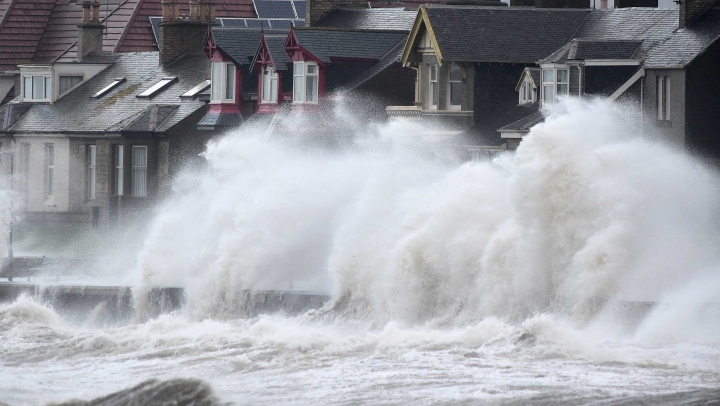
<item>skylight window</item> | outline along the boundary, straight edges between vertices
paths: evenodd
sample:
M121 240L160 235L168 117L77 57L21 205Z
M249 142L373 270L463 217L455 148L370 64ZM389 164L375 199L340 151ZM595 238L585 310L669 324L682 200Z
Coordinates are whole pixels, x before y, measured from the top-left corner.
M126 81L126 79L124 78L116 78L108 85L90 97L93 98L100 98L108 93L114 89L118 86Z
M200 93L208 89L211 85L211 81L209 80L205 80L185 93L180 96L182 98L193 98L199 94Z
M162 90L163 90L178 80L177 77L167 77L162 79L157 83L151 87L144 91L135 97L142 98L149 98L153 97Z

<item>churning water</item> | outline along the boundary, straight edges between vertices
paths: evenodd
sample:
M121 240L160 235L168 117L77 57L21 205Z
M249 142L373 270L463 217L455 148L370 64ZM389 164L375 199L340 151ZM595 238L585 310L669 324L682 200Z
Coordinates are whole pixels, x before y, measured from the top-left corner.
M339 109L326 116L291 116L280 122L272 133L250 124L209 145L206 169L187 173L175 182L173 194L159 211L127 280L140 290L159 285L185 287L188 301L182 312L120 326L107 326L96 320L72 325L49 308L25 298L0 308L0 402L16 405L95 399L117 391L124 391L96 402L71 404L197 404L570 404L702 404L720 397L720 298L720 178L709 168L646 134L641 138L619 108L600 102L566 101L525 139L516 153L505 153L488 162L460 162L450 148L461 141L408 121L374 126ZM237 295L244 289L289 289L325 292L333 297L326 307L298 317L266 316L239 320ZM647 302L662 303L646 315L636 310Z

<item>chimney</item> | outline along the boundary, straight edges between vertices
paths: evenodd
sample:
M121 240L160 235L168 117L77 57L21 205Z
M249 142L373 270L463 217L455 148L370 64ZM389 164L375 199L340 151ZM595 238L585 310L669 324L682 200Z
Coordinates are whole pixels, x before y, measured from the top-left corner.
M77 58L82 59L86 56L92 53L101 53L103 46L103 34L105 26L100 23L99 10L100 12L100 2L96 2L84 1L82 5L83 11L83 18L78 27Z
M307 0L306 5L305 25L310 26L326 14L336 7L368 8L368 4L367 0Z
M718 3L718 0L681 0L679 8L679 27L682 28L692 24L692 22L703 15L710 8Z
M162 67L169 64L186 54L202 51L203 43L207 34L208 26L214 23L214 7L213 3L198 2L198 0L189 0L189 16L179 17L179 4L174 0L162 0L162 19L159 32L159 62Z

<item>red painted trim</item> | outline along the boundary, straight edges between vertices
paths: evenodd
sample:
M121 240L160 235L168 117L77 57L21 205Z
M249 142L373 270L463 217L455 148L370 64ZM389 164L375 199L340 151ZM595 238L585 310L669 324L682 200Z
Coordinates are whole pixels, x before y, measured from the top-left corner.
M235 67L235 96L234 101L235 99L235 104L239 106L241 98L242 86L242 74L240 69L236 64Z
M269 103L265 103L263 104L259 104L258 107L257 114L270 114L278 112L280 110L280 106L277 104Z
M233 104L225 103L223 104L209 104L208 111L209 114L214 113L220 113L235 114L239 113L240 109L239 104Z
M318 80L318 100L320 103L325 95L325 67L323 66L319 67Z

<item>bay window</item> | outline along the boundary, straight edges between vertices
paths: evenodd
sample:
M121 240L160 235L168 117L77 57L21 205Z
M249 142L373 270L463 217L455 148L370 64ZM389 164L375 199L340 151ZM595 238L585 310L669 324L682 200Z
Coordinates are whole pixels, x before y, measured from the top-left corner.
M557 101L558 96L561 96L569 94L569 69L556 69L550 68L548 69L542 69L542 75L543 103L553 103Z
M294 62L293 71L293 102L301 103L305 102L310 103L318 103L319 77L319 68L316 62L304 61L302 62Z
M42 101L49 101L51 98L51 78L48 76L23 76L23 99L27 100Z
M211 102L235 102L235 93L236 71L234 63L220 62L212 62L211 75Z
M449 66L450 68L448 86L448 92L449 98L448 109L460 109L462 102L462 74L461 67L454 63Z
M132 146L132 195L136 197L147 197L147 146Z
M262 103L273 103L277 102L278 78L277 72L271 67L265 67L262 72L261 99Z

